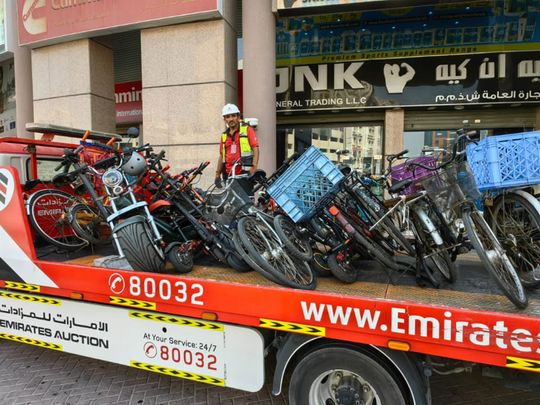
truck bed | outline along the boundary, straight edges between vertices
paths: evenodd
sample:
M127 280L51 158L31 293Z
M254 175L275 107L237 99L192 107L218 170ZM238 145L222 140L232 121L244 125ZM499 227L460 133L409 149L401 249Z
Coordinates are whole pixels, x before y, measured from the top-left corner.
M498 289L496 283L483 267L475 251L457 257L456 265L458 277L454 283L447 283L439 288L418 286L412 273L393 273L394 283L390 282L385 271L378 263L369 260L359 261L357 282L350 284L345 284L332 277L319 277L316 292L376 299L380 299L448 307L511 313L532 316L540 316L540 289L528 289L529 305L525 310L518 310ZM204 257L196 261L193 271L181 276L186 278L271 287L282 288L254 271L242 273L218 263L209 258ZM51 260L61 260L68 263L91 266L105 254L113 256L114 250L110 248L101 248L101 252L80 252L69 255L46 255ZM172 268L169 263L167 270L172 274Z

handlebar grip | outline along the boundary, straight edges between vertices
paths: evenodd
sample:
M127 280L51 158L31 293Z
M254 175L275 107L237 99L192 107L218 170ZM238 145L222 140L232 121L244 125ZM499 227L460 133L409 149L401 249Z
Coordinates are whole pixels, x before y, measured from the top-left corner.
M287 165L298 158L299 157L299 153L298 152L294 152L290 157L285 160L284 159L283 165Z
M100 160L94 163L93 166L96 169L104 169L109 167L113 165L117 162L117 157L114 155Z
M65 162L61 162L54 170L55 171L59 171L65 164Z

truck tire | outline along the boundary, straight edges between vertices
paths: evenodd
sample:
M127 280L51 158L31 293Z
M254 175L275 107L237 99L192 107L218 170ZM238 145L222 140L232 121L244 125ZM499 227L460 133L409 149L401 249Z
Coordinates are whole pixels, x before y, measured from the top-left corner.
M293 371L289 388L289 401L290 405L337 404L353 403L405 405L410 403L410 397L408 392L400 378L370 356L351 348L337 347L329 347L316 350L305 356L296 366Z
M127 260L134 270L156 273L161 273L165 271L165 258L162 249L154 243L152 232L149 226L143 218L138 220L135 216L116 226L114 231L117 235L119 243Z

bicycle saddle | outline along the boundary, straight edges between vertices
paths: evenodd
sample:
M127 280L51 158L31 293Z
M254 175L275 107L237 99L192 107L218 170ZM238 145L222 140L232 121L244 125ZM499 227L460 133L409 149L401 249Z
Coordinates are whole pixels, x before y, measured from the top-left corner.
M67 173L59 173L54 176L52 180L53 184L57 187L61 187L65 186L69 184L74 180L73 176Z

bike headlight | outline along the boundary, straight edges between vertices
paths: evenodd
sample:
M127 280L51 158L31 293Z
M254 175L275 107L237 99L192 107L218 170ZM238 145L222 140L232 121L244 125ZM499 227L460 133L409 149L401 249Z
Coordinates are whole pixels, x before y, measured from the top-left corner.
M121 184L123 180L123 178L122 174L119 170L115 169L108 169L102 176L102 180L105 186L109 188L114 188Z

